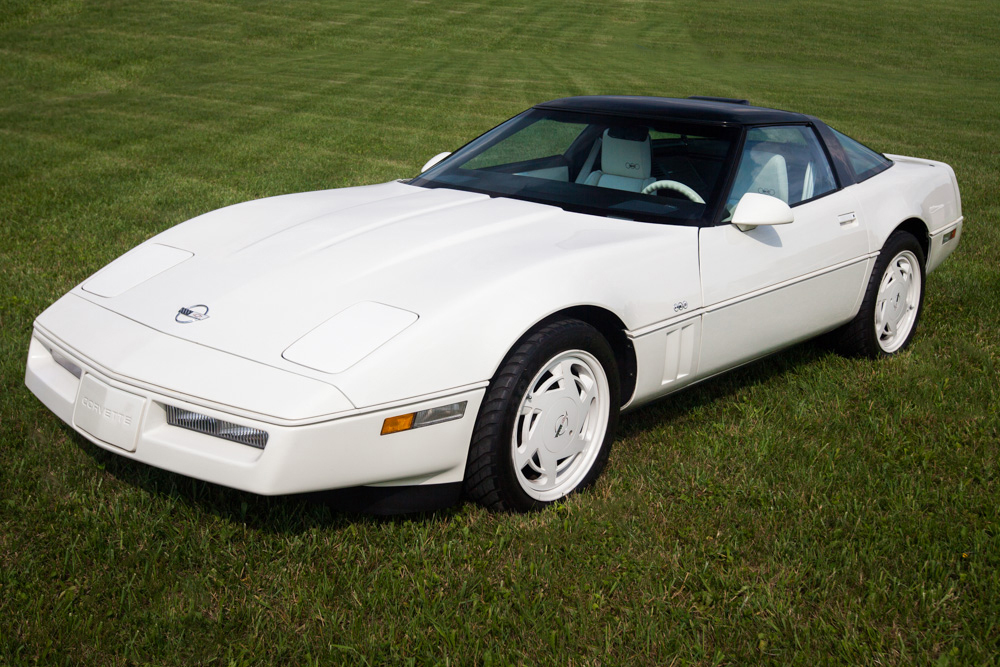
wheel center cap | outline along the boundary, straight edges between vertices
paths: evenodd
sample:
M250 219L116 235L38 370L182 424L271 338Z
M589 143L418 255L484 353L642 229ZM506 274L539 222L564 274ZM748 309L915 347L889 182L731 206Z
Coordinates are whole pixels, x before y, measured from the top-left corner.
M891 307L893 311L898 311L901 307L903 303L903 296L901 291L897 290L893 295L891 299Z
M539 425L543 428L545 446L550 452L558 454L567 448L570 443L578 436L576 429L578 422L577 414L578 410L577 404L569 398L565 398L558 401L553 405L545 416L544 424Z

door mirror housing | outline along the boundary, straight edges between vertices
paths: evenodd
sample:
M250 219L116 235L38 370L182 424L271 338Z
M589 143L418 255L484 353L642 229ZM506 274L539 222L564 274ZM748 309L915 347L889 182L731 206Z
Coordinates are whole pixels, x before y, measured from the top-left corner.
M423 166L420 173L424 173L437 164L446 158L451 155L451 152L443 152L436 155L426 162Z
M794 215L789 205L785 202L773 196L750 192L743 195L736 208L731 222L742 231L748 231L758 226L787 224L794 221Z

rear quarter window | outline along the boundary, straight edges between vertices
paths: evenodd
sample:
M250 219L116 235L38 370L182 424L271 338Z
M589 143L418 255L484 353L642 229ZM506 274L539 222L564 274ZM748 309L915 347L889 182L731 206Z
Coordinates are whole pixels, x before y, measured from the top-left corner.
M891 160L838 131L831 128L845 152L855 176L856 182L861 182L889 168L892 164Z

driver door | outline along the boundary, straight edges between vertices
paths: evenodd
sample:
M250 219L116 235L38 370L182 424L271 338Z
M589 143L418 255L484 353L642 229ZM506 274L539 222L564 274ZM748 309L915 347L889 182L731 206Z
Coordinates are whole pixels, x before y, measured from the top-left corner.
M857 310L872 260L860 208L850 189L838 189L829 160L811 125L789 125L749 129L737 175L727 203L729 217L742 196L750 191L777 197L791 205L795 221L785 225L759 226L744 232L728 222L700 230L699 245L704 306L701 372L708 376L833 328L851 318Z

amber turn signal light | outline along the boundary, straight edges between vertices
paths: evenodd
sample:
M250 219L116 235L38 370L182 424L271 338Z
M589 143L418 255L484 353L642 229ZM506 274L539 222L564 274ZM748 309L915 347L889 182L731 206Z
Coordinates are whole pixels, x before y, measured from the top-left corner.
M385 419L381 431L381 435L384 435L408 430L412 428L416 412L407 414L396 416Z
M464 416L467 400L462 402L423 410L418 412L395 416L385 419L380 434L384 435L460 419Z

